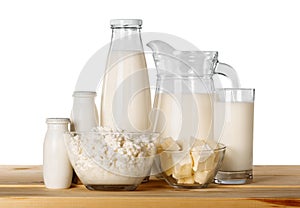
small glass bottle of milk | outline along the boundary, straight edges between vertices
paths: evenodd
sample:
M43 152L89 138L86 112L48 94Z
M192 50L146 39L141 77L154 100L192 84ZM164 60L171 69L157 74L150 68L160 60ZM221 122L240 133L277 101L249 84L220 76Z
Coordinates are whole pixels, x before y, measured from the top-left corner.
M68 129L68 125L71 121L67 118L47 118L46 122L48 126L46 134L44 141L43 152L43 174L44 182L46 187L52 189L58 189L69 188L71 184L72 180L72 176L73 170L70 162L68 156L64 140L64 133L69 131Z
M124 130L134 132L148 130L150 125L149 116L151 109L151 100L148 73L140 32L142 24L142 20L138 19L115 19L110 22L112 30L112 38L103 81L102 96L101 100L100 125L117 130Z
M96 92L84 91L75 91L73 94L73 106L71 114L71 131L81 132L88 131L92 130L93 128L98 126L99 122L98 112L95 103Z

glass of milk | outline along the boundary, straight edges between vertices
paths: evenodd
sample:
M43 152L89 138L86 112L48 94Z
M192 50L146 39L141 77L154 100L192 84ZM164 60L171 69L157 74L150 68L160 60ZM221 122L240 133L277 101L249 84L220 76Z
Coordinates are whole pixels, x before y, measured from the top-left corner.
M215 178L215 183L222 184L240 184L251 183L253 176L252 170L253 164L253 130L254 108L255 89L237 88L226 89L219 89L215 91L214 114L214 138L226 145L226 151L223 163Z

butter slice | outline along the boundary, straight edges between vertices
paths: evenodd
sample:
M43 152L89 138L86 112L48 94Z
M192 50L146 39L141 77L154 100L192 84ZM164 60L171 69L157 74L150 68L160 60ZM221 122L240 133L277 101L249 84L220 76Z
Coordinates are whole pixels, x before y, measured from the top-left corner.
M212 170L214 169L218 162L218 161L215 154L212 154L207 158L203 161L201 158L200 154L197 154L197 152L191 152L192 157L194 162L193 167L193 171L197 171Z
M174 172L173 177L176 179L178 179L190 177L192 176L192 160L190 154L186 154L182 160L180 162L176 164L174 168Z
M191 141L193 141L193 143L191 147L191 151L199 151L203 150L204 147L206 143L205 144L205 140L202 140L194 138L191 137Z
M192 165L192 167L193 171L197 171L200 157L200 154L197 152L191 152L192 162L193 160Z
M195 182L199 183L200 184L204 184L210 176L211 175L211 171L196 171L194 174L194 178Z
M194 182L194 177L192 176L190 177L182 178L178 179L177 183L180 184L194 184L195 180Z
M205 170L213 170L217 164L215 160L215 154L213 154L204 162L205 164Z
M181 147L177 144L178 143L171 138L173 137L167 137L166 139L165 137L161 143L161 148L164 150L168 150L177 151L181 150Z
M171 171L172 172L173 172L173 168L177 162L173 156L172 152L161 152L160 155L160 162L162 170L163 172L167 171L169 172L165 174L169 175Z

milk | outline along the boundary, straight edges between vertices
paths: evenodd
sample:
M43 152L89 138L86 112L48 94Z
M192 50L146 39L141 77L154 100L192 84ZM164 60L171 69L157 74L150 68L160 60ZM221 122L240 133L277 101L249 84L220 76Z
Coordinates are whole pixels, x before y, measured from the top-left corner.
M104 81L101 105L100 121L102 126L113 128L124 129L128 131L142 131L148 129L150 125L149 118L149 114L151 110L151 100L148 75L144 53L137 51L112 51L110 54L107 66L106 73L104 77Z
M253 122L254 102L215 102L215 116L214 137L222 143L226 145L226 151L223 163L221 169L223 171L234 171L251 170L253 161Z
M71 184L73 171L71 164L68 157L67 151L64 140L64 133L69 131L68 129L68 125L71 121L67 118L48 118L46 122L48 126L44 141L43 150L43 176L44 182L46 187L52 189L58 189L69 188Z
M155 117L153 124L153 130L160 133L160 138L172 137L173 139L183 143L189 142L192 136L199 139L208 139L212 138L213 122L213 98L211 94L199 93L167 94L169 93L157 93L155 97L154 103Z
M73 105L71 113L71 131L82 132L86 131L90 131L92 128L97 127L99 123L97 107L96 107L94 99L96 95L96 92L80 91L75 91L73 94L74 99L73 100Z

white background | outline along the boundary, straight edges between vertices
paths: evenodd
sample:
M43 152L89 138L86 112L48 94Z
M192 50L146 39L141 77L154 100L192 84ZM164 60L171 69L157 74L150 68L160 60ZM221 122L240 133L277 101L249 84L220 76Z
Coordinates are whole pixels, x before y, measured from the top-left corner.
M140 18L144 20L143 32L163 32L173 34L190 41L203 50L218 50L220 54L220 61L230 63L238 72L243 87L256 87L255 120L254 164L300 164L300 101L299 97L300 79L300 51L300 2L289 0L260 0L242 1L238 0L202 1L171 1L161 0L143 1L139 0L115 1L64 1L58 0L44 1L22 0L0 1L0 87L1 91L0 112L0 164L42 164L42 146L46 129L45 118L50 117L69 117L72 104L72 94L79 74L84 65L95 52L110 40L110 32L109 20L113 18Z

